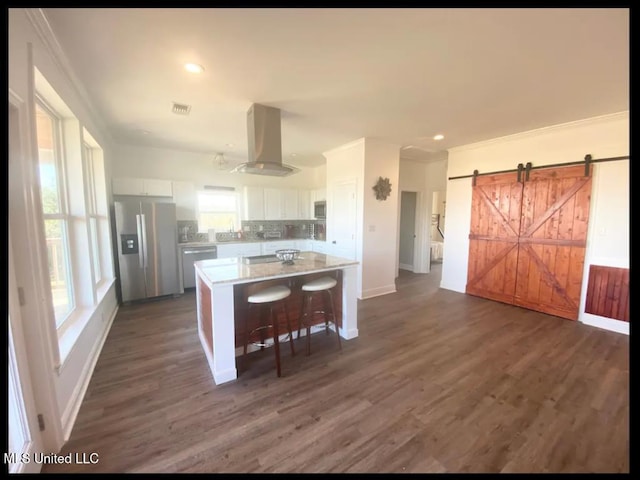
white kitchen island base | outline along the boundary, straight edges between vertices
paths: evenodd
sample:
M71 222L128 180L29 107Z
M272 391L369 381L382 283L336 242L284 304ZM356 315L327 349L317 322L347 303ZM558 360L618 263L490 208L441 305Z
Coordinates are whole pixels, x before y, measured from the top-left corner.
M208 260L195 262L197 315L199 337L216 385L237 379L236 357L237 353L236 345L234 288L239 285L257 282L340 270L342 279L341 314L339 335L347 341L358 336L356 287L357 279L357 262L314 252L302 252L293 265L285 265L280 262L250 265L244 263L242 258Z

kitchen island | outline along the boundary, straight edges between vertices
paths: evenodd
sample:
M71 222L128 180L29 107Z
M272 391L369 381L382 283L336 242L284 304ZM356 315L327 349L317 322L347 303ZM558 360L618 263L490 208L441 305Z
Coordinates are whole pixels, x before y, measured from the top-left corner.
M216 385L237 379L236 356L242 353L242 343L244 336L244 321L247 314L246 296L256 288L272 284L287 284L292 291L289 311L294 331L297 331L300 312L298 307L299 288L303 282L327 274L334 275L339 282L335 288L341 290L341 295L335 295L337 320L340 336L347 340L358 336L356 284L357 280L357 261L314 252L302 252L291 266L280 262L248 264L244 257L195 261L197 316L199 336Z

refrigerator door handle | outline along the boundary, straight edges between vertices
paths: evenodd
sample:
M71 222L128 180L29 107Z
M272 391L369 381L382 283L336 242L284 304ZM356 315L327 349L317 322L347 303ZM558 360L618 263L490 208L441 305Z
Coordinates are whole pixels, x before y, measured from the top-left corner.
M139 261L139 265L140 269L144 269L144 262L143 251L144 247L142 223L142 219L140 214L136 214L136 227L139 245L138 253Z
M146 218L145 214L140 215L141 219L142 239L143 249L142 247L143 252L144 268L148 267L147 241L147 233Z

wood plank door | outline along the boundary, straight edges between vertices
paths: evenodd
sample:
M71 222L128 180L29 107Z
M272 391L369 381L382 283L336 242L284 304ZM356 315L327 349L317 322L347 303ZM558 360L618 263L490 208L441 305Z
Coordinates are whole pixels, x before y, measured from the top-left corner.
M518 257L518 244L523 186L517 180L516 172L477 177L472 196L472 212L469 239L468 275L466 293L507 303L513 303L516 285L516 273Z
M573 320L578 318L584 264L592 182L591 175L585 176L585 165L531 170L529 179L525 182L522 197L522 219L520 230L516 288L513 304Z

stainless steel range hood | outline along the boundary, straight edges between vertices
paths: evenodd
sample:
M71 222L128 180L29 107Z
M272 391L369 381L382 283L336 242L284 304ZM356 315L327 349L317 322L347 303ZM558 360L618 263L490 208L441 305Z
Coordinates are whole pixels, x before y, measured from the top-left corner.
M298 172L299 169L282 163L281 126L280 110L276 108L253 103L247 113L248 143L248 162L235 167L231 172L273 176L286 176Z

